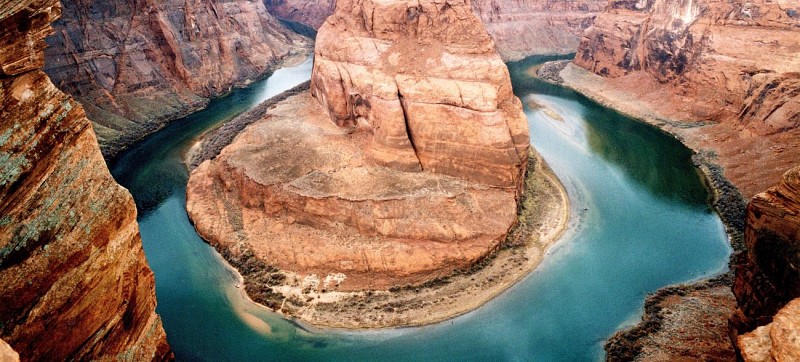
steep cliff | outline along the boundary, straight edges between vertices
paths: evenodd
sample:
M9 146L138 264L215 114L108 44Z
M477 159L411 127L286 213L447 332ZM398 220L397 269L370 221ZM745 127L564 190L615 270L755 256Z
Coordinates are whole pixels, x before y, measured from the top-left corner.
M0 335L18 352L23 360L107 359L122 360L161 360L171 356L159 317L155 313L154 281L143 252L136 222L136 209L130 194L112 179L101 154L91 125L80 104L57 89L41 69L43 62L44 38L51 32L50 23L61 14L58 0L18 0L4 3L0 16Z
M317 279L312 289L343 290L386 289L400 285L421 283L471 266L496 249L516 221L517 202L527 164L530 139L520 101L512 93L508 70L494 49L493 43L466 1L385 1L339 0L335 12L319 30L310 93L298 94L273 107L261 120L249 126L213 160L204 162L191 175L187 192L187 209L202 237L236 255L250 249L257 258L295 276L299 285Z
M572 0L568 1L546 0L517 0L513 1L483 0L471 0L474 13L479 16L495 42L499 53L504 60L518 60L530 55L543 54L569 54L575 52L579 44L582 32L591 25L594 16L606 6L608 0ZM312 0L265 0L268 10L278 18L303 24L317 30L329 15L333 13L335 1L331 0L318 1Z
M591 25L595 16L608 4L607 0L499 0L472 0L472 6L475 12L482 20L497 45L497 50L505 60L518 60L531 55L540 54L570 54L575 52L580 42L583 31Z
M739 309L732 320L733 334L739 334L750 331L757 326L762 326L772 321L774 315L790 301L800 297L800 167L796 167L785 174L780 184L753 198L748 206L745 236L746 252L738 258L736 268L736 278L733 289L738 301ZM782 313L789 315L797 312L796 306Z
M210 97L220 95L234 87L245 85L272 70L280 60L305 48L306 40L287 30L268 14L261 0L214 1L210 0L171 1L138 1L64 0L64 15L54 26L55 34L47 39L48 45L45 70L59 88L81 101L93 122L104 154L110 156L144 135L154 131L169 121L203 107Z
M584 35L574 63L606 79L604 93L612 102L633 99L648 108L662 123L671 120L681 120L679 135L693 149L714 151L726 175L747 198L778 182L782 173L800 157L800 68L800 5L794 1L661 0L633 1L611 1Z

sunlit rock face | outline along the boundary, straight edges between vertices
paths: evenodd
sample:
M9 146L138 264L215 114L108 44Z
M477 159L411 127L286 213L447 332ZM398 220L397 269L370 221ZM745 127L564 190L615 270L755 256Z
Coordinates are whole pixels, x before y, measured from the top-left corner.
M302 51L308 45L303 38L286 29L268 13L261 0L219 1L202 0L178 1L64 0L64 16L54 24L55 33L47 39L48 44L45 70L57 86L83 103L94 125L104 154L109 157L146 134L152 132L171 120L202 108L211 97L225 93L235 86L242 86L263 76L274 69L280 60L292 53Z
M91 124L79 103L56 88L42 70L44 39L51 32L50 23L62 13L57 0L21 0L4 3L0 12L0 162L0 336L25 360L162 360L171 356L160 319L155 313L154 281L143 252L136 219L136 209L131 195L113 180L101 155Z
M778 182L781 176L800 156L800 72L800 4L794 1L651 0L611 2L585 33L574 61L579 66L610 79L610 83L636 97L665 117L709 126L699 129L697 139L688 141L692 147L715 151L727 176L748 198Z
M745 240L747 251L737 260L734 290L739 306L737 313L732 320L733 334L743 334L757 327L766 325L772 322L772 327L760 328L748 337L740 338L740 342L751 346L754 336L769 334L773 347L772 351L778 353L792 346L797 347L797 336L792 337L796 340L791 342L792 335L779 336L785 328L797 328L797 321L800 316L797 302L788 303L794 299L800 298L800 167L796 167L785 174L780 184L754 197L748 206ZM783 326L787 323L791 323L790 327ZM762 337L755 341L765 341Z
M305 281L317 281L314 288L347 290L384 289L407 284L417 284L469 267L496 249L516 222L517 201L527 163L530 138L520 102L512 93L508 70L494 49L493 42L466 1L338 1L335 14L329 17L318 33L311 91L290 98L273 107L264 118L248 127L213 160L204 162L190 176L186 206L199 234L226 253L252 253L259 259Z

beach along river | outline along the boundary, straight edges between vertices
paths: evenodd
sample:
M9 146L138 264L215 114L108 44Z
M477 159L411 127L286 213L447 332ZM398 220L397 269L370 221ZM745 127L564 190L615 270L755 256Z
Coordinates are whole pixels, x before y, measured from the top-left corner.
M227 268L219 255L195 233L185 211L185 191L188 175L181 156L201 134L268 98L310 78L311 60L298 66L281 69L268 78L212 102L208 108L171 124L127 150L111 165L114 177L132 192L139 209L139 222L146 255L155 275L158 307L169 341L179 361L308 360L484 360L589 361L603 359L602 343L616 330L639 320L646 294L667 285L712 275L725 270L730 250L721 220L707 205L708 191L690 161L691 152L671 137L650 126L630 120L571 91L528 77L526 69L548 58L531 58L509 65L516 94L523 100L531 129L532 143L562 180L572 200L571 226L538 269L499 297L475 311L449 321L426 327L362 332L318 331L294 324L246 300L237 284L237 275Z

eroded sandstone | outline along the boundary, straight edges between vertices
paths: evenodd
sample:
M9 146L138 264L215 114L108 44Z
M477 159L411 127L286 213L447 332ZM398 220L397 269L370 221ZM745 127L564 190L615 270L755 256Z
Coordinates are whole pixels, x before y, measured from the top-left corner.
M508 70L496 52L492 41L466 1L339 1L335 12L319 30L310 93L301 93L276 104L262 119L249 126L213 160L204 162L192 172L187 191L187 209L201 236L230 253L252 253L258 259L286 272L287 283L318 291L380 289L420 283L468 268L497 249L517 219L517 207L529 152L529 134L519 100L512 93Z
M57 89L42 70L44 39L51 31L50 23L61 14L58 0L6 1L0 15L0 336L18 352L22 360L159 360L171 357L159 316L155 312L154 280L144 255L136 221L136 209L131 195L113 180L98 147L92 126L79 103Z
M679 134L687 145L697 150L710 150L714 152L727 177L739 188L745 197L750 197L778 182L781 176L800 156L800 72L800 6L794 1L748 1L696 0L667 1L657 0L642 2L613 0L585 34L573 63L605 78L604 92L620 103L633 98L658 119L686 121Z
M210 98L225 93L233 87L246 85L270 72L287 56L307 51L307 41L286 29L268 13L262 1L215 1L203 0L181 1L86 1L64 0L64 17L54 24L55 34L47 39L48 44L45 70L59 88L81 101L94 125L104 154L109 157L143 136L156 130L169 121L204 107Z

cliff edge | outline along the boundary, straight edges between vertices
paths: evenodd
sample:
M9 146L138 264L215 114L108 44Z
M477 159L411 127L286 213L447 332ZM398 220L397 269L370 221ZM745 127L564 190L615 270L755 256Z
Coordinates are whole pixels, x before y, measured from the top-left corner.
M21 0L4 3L0 15L0 185L0 336L18 352L22 360L160 360L172 357L159 316L155 312L154 279L145 259L136 221L136 209L131 195L113 180L98 147L92 127L80 104L57 89L43 71L45 38L51 32L50 23L61 15L61 8L57 0Z

